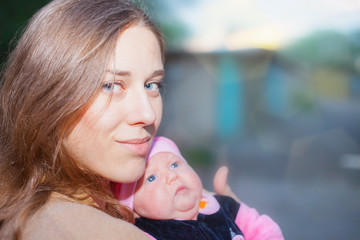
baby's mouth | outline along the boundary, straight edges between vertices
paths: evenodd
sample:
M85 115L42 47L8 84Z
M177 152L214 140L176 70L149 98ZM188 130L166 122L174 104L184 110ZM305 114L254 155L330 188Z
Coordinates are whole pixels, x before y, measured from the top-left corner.
M185 193L188 189L188 188L184 186L181 186L177 188L175 194L180 194Z

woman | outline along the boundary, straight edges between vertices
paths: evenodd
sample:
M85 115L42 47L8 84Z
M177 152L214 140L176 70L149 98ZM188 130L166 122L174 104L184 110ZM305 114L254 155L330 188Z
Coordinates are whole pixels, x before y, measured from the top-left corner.
M144 13L129 2L122 0L55 0L35 14L10 56L3 73L0 97L1 101L0 178L1 185L0 210L0 239L147 239L146 235L133 225L133 214L114 199L110 182L134 182L144 174L146 156L161 120L162 104L160 89L163 76L164 46L161 35ZM225 189L227 184L219 184L219 189Z

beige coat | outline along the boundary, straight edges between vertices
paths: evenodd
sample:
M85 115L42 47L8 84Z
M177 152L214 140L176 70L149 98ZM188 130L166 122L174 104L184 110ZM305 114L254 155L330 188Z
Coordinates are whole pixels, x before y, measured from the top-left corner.
M123 239L130 240L135 239L140 240L142 239L149 240L146 234L132 224L122 220L114 218L99 210L89 206L72 202L62 199L52 198L49 202L36 212L29 220L25 227L23 234L23 240L78 240L82 239L87 240L110 240L115 239L119 240Z

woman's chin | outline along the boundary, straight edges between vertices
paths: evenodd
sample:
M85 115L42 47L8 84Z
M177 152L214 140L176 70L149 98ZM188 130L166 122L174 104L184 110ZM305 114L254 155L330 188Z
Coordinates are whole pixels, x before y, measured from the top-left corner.
M128 172L130 171L123 171L114 169L115 171L110 172L112 173L104 174L104 178L114 182L125 183L133 183L138 181L143 175L145 170L145 166L142 167L140 164L138 167L137 165L136 171Z

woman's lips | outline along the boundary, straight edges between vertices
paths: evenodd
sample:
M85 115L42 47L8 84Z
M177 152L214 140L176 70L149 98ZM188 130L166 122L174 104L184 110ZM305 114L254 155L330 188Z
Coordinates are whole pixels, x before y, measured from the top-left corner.
M151 137L144 137L146 138L131 139L123 141L116 141L126 148L132 152L140 156L146 157L147 154L150 148L150 143Z

